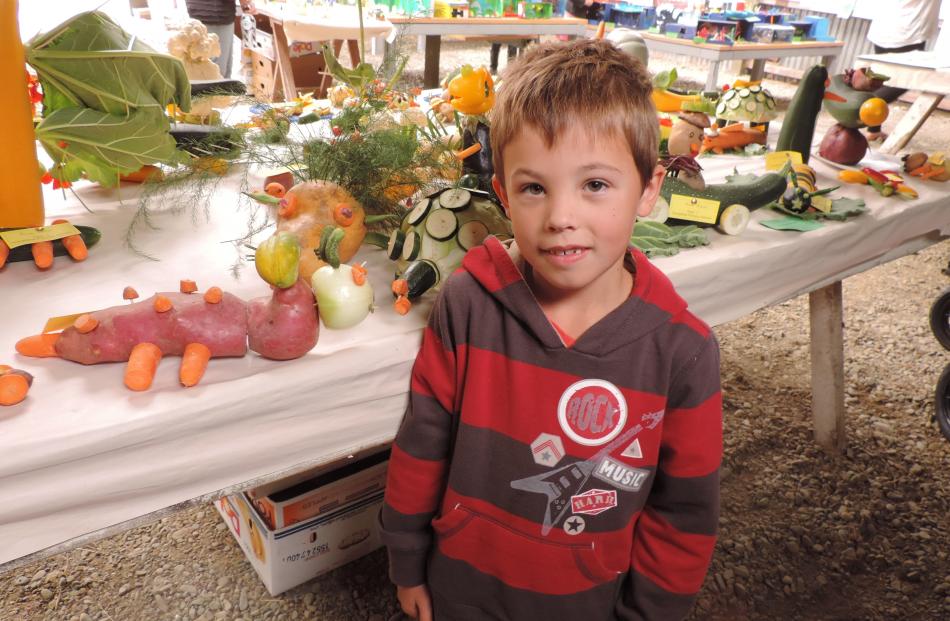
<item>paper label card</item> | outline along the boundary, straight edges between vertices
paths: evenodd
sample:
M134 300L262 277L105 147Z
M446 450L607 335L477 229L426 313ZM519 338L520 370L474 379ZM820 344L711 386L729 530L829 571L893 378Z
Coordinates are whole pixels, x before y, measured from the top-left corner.
M75 323L76 319L87 313L76 313L71 315L55 317L48 319L43 329L43 334L48 333L57 332L69 327Z
M44 241L50 241L81 233L74 225L67 223L59 224L41 227L18 229L8 231L0 232L0 236L10 249L25 245L31 244Z
M670 199L669 217L679 219L711 224L715 224L718 217L720 201L682 195L673 194Z
M776 151L765 154L765 167L767 171L779 171L784 167L787 161L791 161L792 165L801 165L803 161L801 153L794 151Z

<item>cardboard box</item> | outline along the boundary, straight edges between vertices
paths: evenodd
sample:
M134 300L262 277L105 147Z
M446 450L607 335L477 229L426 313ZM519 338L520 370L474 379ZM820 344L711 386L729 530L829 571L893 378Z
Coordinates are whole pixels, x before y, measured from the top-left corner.
M754 24L750 34L747 38L750 41L760 43L773 43L783 42L787 43L792 41L795 30L792 26L775 24L761 23Z
M281 529L326 513L355 500L384 489L385 485L389 452L386 450L357 459L331 470L317 471L304 480L290 479L284 489L269 489L265 495L259 490L251 490L249 496L267 526L272 529Z

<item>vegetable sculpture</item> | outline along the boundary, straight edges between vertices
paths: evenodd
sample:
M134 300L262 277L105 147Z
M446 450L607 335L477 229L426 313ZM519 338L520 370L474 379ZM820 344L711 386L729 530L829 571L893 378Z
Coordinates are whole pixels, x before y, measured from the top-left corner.
M815 65L805 74L799 84L786 113L776 145L776 151L793 151L801 154L803 163L807 164L809 160L816 120L821 108L822 102L826 96L825 88L828 83L827 69L821 65Z
M918 177L935 181L944 182L950 179L950 165L943 152L936 152L929 156L925 153L921 152L915 152L902 156L903 170L912 176Z
M510 225L500 206L488 193L460 188L449 188L434 193L416 202L403 220L399 228L391 233L387 250L389 258L397 262L397 273L392 288L397 297L395 309L402 314L408 312L411 300L430 290L435 290L444 279L459 267L466 252L481 243L489 234L505 240L511 237Z
M319 329L312 290L305 281L299 280L286 289L274 288L272 295L245 301L214 286L200 295L193 281L182 281L179 292L158 293L143 301L107 308L82 315L61 333L30 336L18 342L16 348L20 354L35 357L58 357L84 364L127 361L125 383L130 390L143 391L150 387L162 356L181 356L180 381L186 387L195 386L200 380L211 357L243 357L249 348L264 357L276 360L288 360L302 356L316 345ZM138 296L128 287L123 297L133 299Z
M887 77L872 72L868 69L858 69L830 77L823 106L837 122L828 130L819 147L819 154L826 159L843 165L854 165L864 157L868 147L868 141L859 129L866 126L880 126L887 117L888 108L883 99L875 97L873 91L881 86Z
M36 128L36 136L54 163L49 173L59 182L75 181L83 176L107 186L117 185L120 175L139 170L144 165L159 162L173 164L181 160L164 109L172 102L185 111L190 110L190 85L182 64L177 58L158 53L125 31L102 12L86 12L71 18L56 28L29 41L26 47L26 60L37 72L43 91L43 119Z

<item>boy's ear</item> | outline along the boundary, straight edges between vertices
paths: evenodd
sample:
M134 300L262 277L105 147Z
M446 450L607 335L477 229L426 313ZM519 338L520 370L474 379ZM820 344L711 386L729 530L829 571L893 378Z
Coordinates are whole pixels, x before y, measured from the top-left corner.
M652 211L658 196L664 179L666 174L666 169L658 164L654 169L646 185L643 190L637 210L637 215L641 217L648 216Z
M497 175L492 175L492 186L496 194L500 200L506 215L510 220L509 203L506 191Z

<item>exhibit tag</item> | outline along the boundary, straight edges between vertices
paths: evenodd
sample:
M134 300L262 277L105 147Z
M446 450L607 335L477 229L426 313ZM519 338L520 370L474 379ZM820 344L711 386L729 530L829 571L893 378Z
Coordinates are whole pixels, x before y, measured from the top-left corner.
M76 319L87 313L77 313L71 315L55 317L48 319L43 329L42 333L50 333L60 331L71 326L75 323Z
M765 167L767 171L779 171L784 167L787 161L791 161L792 165L802 165L803 161L801 153L794 151L776 151L765 154Z
M74 235L79 235L80 231L74 225L67 223L62 223L43 227L26 228L0 232L0 236L10 249L25 245L46 241L50 241Z
M717 221L720 202L715 200L705 199L683 195L673 194L670 199L669 204L669 217L672 218L693 221L710 224L715 224Z

